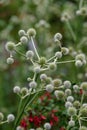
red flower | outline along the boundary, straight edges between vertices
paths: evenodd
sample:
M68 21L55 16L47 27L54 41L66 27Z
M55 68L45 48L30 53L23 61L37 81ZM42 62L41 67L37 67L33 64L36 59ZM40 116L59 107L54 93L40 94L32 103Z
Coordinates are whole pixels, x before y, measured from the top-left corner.
M40 119L41 121L46 120L46 117L42 115L41 114Z
M33 121L35 126L38 127L40 126L41 122L40 118L38 116L34 116Z
M26 120L24 119L23 119L20 124L20 126L24 128L25 129L26 129L28 125L27 124Z
M80 94L82 95L83 94L83 90L81 88L80 90Z
M34 122L33 121L32 113L31 113L28 118L29 123L30 122Z

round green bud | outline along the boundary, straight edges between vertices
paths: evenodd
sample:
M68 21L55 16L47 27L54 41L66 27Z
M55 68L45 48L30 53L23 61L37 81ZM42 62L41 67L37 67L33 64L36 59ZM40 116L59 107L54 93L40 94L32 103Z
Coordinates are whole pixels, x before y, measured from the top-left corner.
M29 30L28 28L27 34L30 38L33 37L33 39L36 35L36 32L34 28L30 28Z
M10 58L7 58L7 64L13 64L14 63L14 59L12 57L8 57Z
M18 32L19 36L24 36L26 34L24 30L19 30Z
M34 56L34 52L30 50L26 52L26 58L28 59L32 59Z
M23 45L23 43L28 43L28 38L26 36L22 36L20 39L20 41Z
M54 95L55 95L57 99L61 100L64 99L65 96L63 91L59 90L61 91L58 90L55 90Z
M7 42L5 47L8 52L12 52L15 48L15 44L14 43L10 41L11 42Z
M87 127L83 126L82 126L78 129L81 130L87 130Z
M80 14L84 16L87 15L87 8L84 7L80 9Z
M28 89L25 87L24 86L21 90L22 97L23 96L24 96L28 94Z
M51 77L47 77L46 80L47 85L48 84L52 83L52 78Z
M82 109L81 107L80 113L82 116L86 116L87 118L87 107L83 107Z
M70 120L68 124L69 126L70 127L76 126L75 125L75 121L74 120Z
M3 121L4 117L3 113L0 112L0 122Z
M49 70L54 71L58 68L57 67L56 63L52 62L54 63L50 63L48 66Z
M76 109L75 107L69 107L67 111L69 116L72 116L76 115L77 110Z
M62 80L60 79L54 79L52 82L52 83L54 87L58 87L62 84Z
M47 61L45 57L41 57L39 60L39 64L42 65L46 64L46 60Z
M69 49L65 47L62 47L61 50L61 52L65 55L69 54Z
M46 91L50 92L50 93L54 90L54 86L50 84L46 85Z
M87 91L87 82L85 82L81 83L81 86L80 86L82 90Z
M79 108L81 104L80 103L80 102L76 100L76 101L73 102L73 106L77 109Z

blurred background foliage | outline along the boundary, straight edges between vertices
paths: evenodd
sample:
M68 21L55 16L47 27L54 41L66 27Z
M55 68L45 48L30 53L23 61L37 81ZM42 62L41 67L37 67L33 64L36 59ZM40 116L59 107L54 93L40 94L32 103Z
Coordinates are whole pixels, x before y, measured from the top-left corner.
M28 86L28 84L26 78L31 75L32 77L31 67L32 69L31 63L27 64L23 58L23 57L19 55L20 54L15 55L15 62L12 66L7 65L6 60L7 57L9 56L4 47L7 41L13 41L16 43L20 42L19 41L18 31L21 29L27 30L29 28L33 27L37 30L37 35L35 40L36 46L41 56L45 56L48 58L53 55L56 50L58 49L53 40L53 37L56 32L60 32L63 36L62 45L70 48L70 51L75 53L78 52L78 53L82 51L86 54L87 54L87 16L76 16L76 10L78 10L79 6L79 0L0 0L0 111L5 112L3 113L8 114L10 112L15 112L17 108L18 100L18 99L12 92L13 86L18 85L22 86L20 87ZM52 75L52 77L57 77L62 79L63 80L70 80L73 84L78 83L78 84L82 81L87 80L87 66L80 68L76 68L74 64L73 63L69 63L67 64L59 65L57 71L53 73L48 73L48 75ZM61 21L61 18L64 12L68 12L71 17L70 22L76 37L76 41L73 40L66 23ZM24 54L26 50L31 49L32 49L32 46L23 45L23 47L19 48ZM65 56L65 57L61 59L64 60L73 59L71 54L71 56ZM87 5L87 1L85 0L84 1L84 5ZM0 128L3 130L6 128Z

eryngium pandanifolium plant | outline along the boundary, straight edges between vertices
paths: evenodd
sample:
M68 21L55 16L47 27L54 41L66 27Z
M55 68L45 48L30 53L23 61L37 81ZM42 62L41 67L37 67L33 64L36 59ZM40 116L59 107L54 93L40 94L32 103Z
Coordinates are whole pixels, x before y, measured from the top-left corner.
M47 72L54 73L58 67L62 64L75 63L73 64L77 67L81 67L86 65L86 58L85 54L81 53L82 52L78 53L73 57L75 58L72 57L68 60L61 60L61 58L67 56L65 55L70 55L70 53L69 49L63 46L62 47L62 42L61 42L63 37L61 33L57 32L54 36L54 43L58 49L53 56L48 59L44 56L40 56L34 42L35 41L36 31L34 28L29 28L26 32L23 30L19 30L18 35L19 33L20 39L18 43L11 42L13 41L8 41L5 46L5 47L9 54L9 56L7 59L7 64L11 65L15 62L14 58L16 54L17 53L23 56L27 62L31 62L32 66L33 76L31 77L27 77L28 85L28 87L25 87L21 88L20 86L16 86L13 88L13 92L19 96L20 100L20 101L17 112L15 116L12 114L7 115L7 119L4 118L4 114L0 111L0 125L7 123L14 122L13 130L23 130L27 129L32 130L48 130L53 129L53 128L50 123L51 122L45 122L42 126L37 128L34 125L32 129L28 122L26 122L26 125L20 125L20 122L24 114L27 117L29 109L32 104L37 99L44 93L47 91L49 93L53 94L58 101L62 101L63 102L63 106L66 112L66 123L64 127L67 130L74 128L81 130L86 130L87 128L86 123L83 123L87 121L87 105L86 101L87 95L87 82L82 82L81 84L77 83L73 85L70 80L62 81L62 79L55 79L47 75ZM32 44L33 48L33 50L29 50L24 53L26 54L24 54L20 51L18 49L19 46L23 46L25 44ZM73 37L75 41L75 37L73 35Z

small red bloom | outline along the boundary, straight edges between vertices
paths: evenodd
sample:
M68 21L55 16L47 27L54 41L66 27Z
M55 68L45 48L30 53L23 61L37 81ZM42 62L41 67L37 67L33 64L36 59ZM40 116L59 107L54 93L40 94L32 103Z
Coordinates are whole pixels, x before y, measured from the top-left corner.
M83 90L81 88L80 90L80 94L82 95L83 94Z
M28 125L27 124L26 120L24 119L23 119L20 124L20 126L24 128L25 129L26 129Z
M34 121L34 125L37 127L39 127L41 123L41 121L39 117L38 116L34 116L33 121Z

